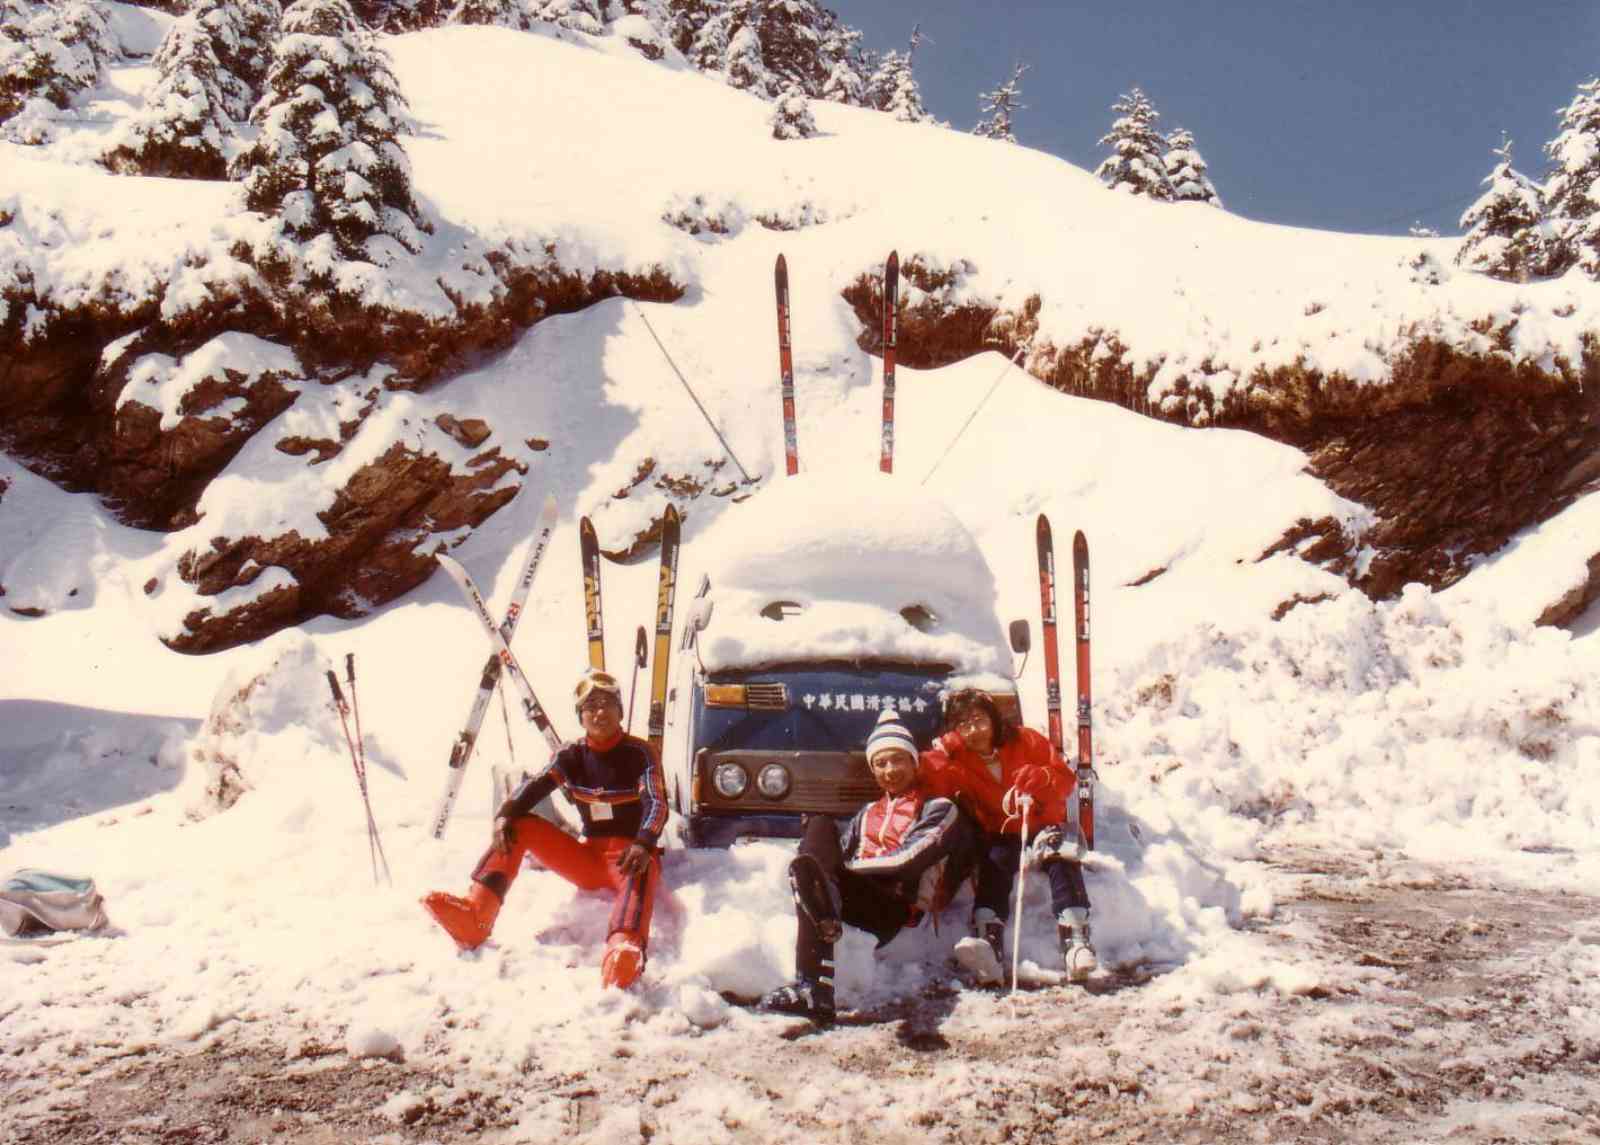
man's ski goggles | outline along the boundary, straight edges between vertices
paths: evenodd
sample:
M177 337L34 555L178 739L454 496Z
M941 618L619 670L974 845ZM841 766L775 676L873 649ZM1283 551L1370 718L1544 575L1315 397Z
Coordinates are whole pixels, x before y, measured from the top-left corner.
M609 673L596 669L588 669L579 680L574 690L574 704L581 708L590 696L597 691L610 694L620 701L621 691L620 682Z

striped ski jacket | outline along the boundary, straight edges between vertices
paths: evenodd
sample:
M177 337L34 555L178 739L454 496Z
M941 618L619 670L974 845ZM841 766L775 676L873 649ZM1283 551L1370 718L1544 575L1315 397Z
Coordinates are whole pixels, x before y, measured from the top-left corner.
M662 769L647 742L625 734L612 746L598 750L586 738L567 744L556 754L546 772L525 781L500 810L508 819L525 815L559 787L579 810L586 838L618 837L630 838L648 848L656 847L668 813Z
M971 837L957 805L951 799L936 797L916 785L898 797L886 794L862 808L850 822L843 841L847 870L857 875L886 880L894 885L898 895L920 911L942 907L944 876L952 858L956 859L955 867L966 868Z

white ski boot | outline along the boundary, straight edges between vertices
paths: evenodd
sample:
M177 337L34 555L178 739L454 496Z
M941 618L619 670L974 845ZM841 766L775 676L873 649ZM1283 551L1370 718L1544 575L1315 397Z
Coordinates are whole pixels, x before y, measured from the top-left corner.
M1085 908L1068 908L1058 919L1058 935L1064 966L1070 981L1077 983L1085 982L1098 967L1098 960L1090 939L1089 910Z
M1003 955L1004 925L991 910L981 909L975 913L973 923L974 935L958 941L954 948L954 958L959 966L973 976L980 985L994 985L1004 982Z

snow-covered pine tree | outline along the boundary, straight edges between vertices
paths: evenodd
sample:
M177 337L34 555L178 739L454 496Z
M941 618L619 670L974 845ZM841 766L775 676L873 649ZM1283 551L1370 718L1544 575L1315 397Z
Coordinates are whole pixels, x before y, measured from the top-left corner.
M1195 145L1192 133L1179 127L1167 139L1167 146L1163 159L1164 168L1175 201L1194 201L1222 207L1221 200L1208 176L1208 166Z
M1167 178L1163 159L1167 142L1156 127L1160 115L1137 85L1111 106L1117 116L1110 131L1098 141L1101 146L1110 146L1114 152L1096 170L1095 175L1113 189L1162 201L1171 201L1173 190Z
M44 100L61 109L68 108L76 96L101 82L107 62L121 51L109 26L106 8L94 0L71 0L65 3L36 0L3 0L0 4L0 123L13 117L32 100Z
M450 24L509 27L518 30L527 30L532 26L533 19L525 0L457 0L447 17L446 22Z
M1014 66L1010 79L994 91L981 94L979 98L980 106L984 116L974 128L973 133L981 137L1016 143L1013 126L1015 112L1026 108L1020 101L1020 81L1028 66L1018 61Z
M806 96L797 83L790 83L776 102L770 121L773 139L784 140L810 138L818 132Z
M763 58L760 34L764 0L733 0L728 16L730 32L723 71L727 83L731 86L764 97L773 96L776 81L767 68Z
M283 14L279 0L193 0L188 11L210 34L214 51L223 70L220 80L227 114L237 123L245 122L262 90L272 57L272 48Z
M604 30L604 22L601 17L601 0L533 0L531 7L536 18L541 21L587 35L599 36Z
M1580 83L1573 101L1559 113L1561 132L1544 147L1553 167L1545 184L1546 217L1551 227L1546 272L1558 275L1578 264L1592 277L1600 277L1600 205L1593 197L1600 174L1600 77Z
M429 229L412 194L409 160L396 138L410 127L405 104L385 54L356 19L346 0L297 0L284 13L264 96L251 117L261 133L234 165L243 180L248 208L277 218L283 237L306 245L301 256L315 278L331 280L335 265L342 260L387 264L403 251L421 251L421 233Z
M1507 281L1524 281L1541 271L1547 260L1545 228L1545 195L1539 185L1512 168L1512 143L1508 137L1493 153L1499 160L1482 182L1487 189L1462 215L1459 224L1466 233L1454 259L1458 265Z
M931 118L925 109L913 70L914 49L919 41L918 35L914 30L910 49L904 54L893 49L882 56L867 83L866 101L867 105L889 113L902 122L924 122Z
M852 106L861 106L865 104L866 77L870 72L860 47L862 36L860 32L839 24L835 18L823 34L818 53L819 62L826 73L821 89L816 94L823 99Z
M223 89L225 72L214 49L211 33L192 13L174 22L153 57L158 77L146 95L144 105L104 155L103 162L114 171L181 178L222 179L227 176L228 142L234 130Z
M358 20L371 29L392 33L399 33L443 25L454 4L454 0L351 0L351 7Z

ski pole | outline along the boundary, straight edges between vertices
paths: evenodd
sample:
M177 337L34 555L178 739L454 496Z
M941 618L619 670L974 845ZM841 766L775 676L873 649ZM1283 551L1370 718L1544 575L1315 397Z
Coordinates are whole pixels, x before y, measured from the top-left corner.
M1013 933L1013 967L1012 996L1019 988L1019 970L1025 884L1028 850L1028 827L1029 811L1033 801L1031 796L1023 794L1017 800L1021 816L1021 835L1022 846L1019 855L1016 904L1013 912L1015 921Z
M636 641L634 667L630 689L625 730L631 733L631 716L639 671L646 663L648 648L647 634L644 626L639 626L636 631Z
M354 652L346 654L346 669L349 688L349 697L355 725L355 738L360 760L359 778L368 817L370 835L387 882L392 886L392 876L371 809L367 775L364 734L362 728L354 667Z
M326 674L353 764L366 815L369 839L369 853L375 885L378 881L378 865L379 845L377 841L377 830L370 806L363 767L352 737L349 724L349 708L334 671L329 669ZM384 863L385 874L388 875L388 866L385 858Z
M1027 346L1019 346L1015 353L1002 368L984 397L977 405L923 479L920 484L926 484L943 461L953 449L961 437L998 387L1000 383L1022 355Z
M754 480L739 460L726 439L671 356L666 347L641 309L632 299L628 299L675 374L682 384L730 458L739 470L746 484L753 484Z

